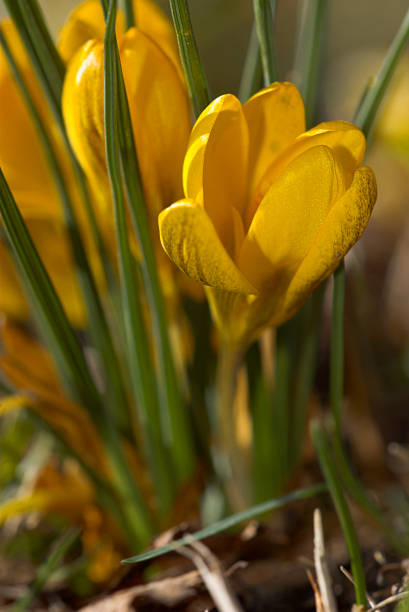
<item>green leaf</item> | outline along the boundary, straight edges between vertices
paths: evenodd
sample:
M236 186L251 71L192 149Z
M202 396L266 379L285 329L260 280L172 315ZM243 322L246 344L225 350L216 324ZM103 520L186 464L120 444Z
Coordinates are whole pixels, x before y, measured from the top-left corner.
M131 379L136 400L139 406L143 434L146 438L148 459L163 511L168 510L173 500L174 491L171 465L169 461L161 434L161 426L155 372L149 349L150 343L145 327L141 304L139 298L139 288L136 281L136 269L129 243L126 210L126 199L122 184L120 150L120 109L118 103L120 99L118 70L120 66L115 36L116 1L110 1L107 16L105 43L105 127L107 165L113 198L120 271L123 315L126 333L127 349Z
M196 118L206 107L210 101L207 82L200 58L199 53L194 34L187 0L169 0L181 58Z
M320 483L307 488L297 490L281 497L264 502L244 511L237 513L201 530L175 541L170 544L151 550L139 555L125 559L120 563L125 564L132 564L150 560L158 557L167 553L175 551L178 547L189 544L192 540L201 540L237 526L241 523L281 508L290 503L307 499L324 493L327 489L324 484Z
M262 67L260 51L260 46L258 37L256 24L254 22L253 24L243 69L239 90L239 98L243 105L254 93L255 93L260 89L262 81Z
M253 0L253 8L260 48L264 80L264 85L267 86L278 79L278 71L274 45L274 29L276 8L276 4L275 0Z
M370 81L365 90L355 114L353 121L364 133L367 138L374 121L375 117L386 92L389 83L399 59L409 39L409 8L385 56L381 66L374 79Z
M306 112L306 124L308 130L312 125L314 117L319 71L321 65L322 43L325 21L325 15L327 7L327 0L306 0L301 6L297 36L297 40L294 67L295 82L297 85L304 100Z
M80 528L71 528L64 533L62 537L55 542L46 561L37 568L35 577L28 589L28 593L19 599L11 608L13 612L22 612L29 609L32 605L35 599L41 592L52 575L62 562L65 556L77 540L81 532Z
M191 476L195 467L195 458L190 419L182 394L170 343L166 311L158 275L157 264L153 247L151 233L143 191L128 102L115 39L107 43L115 46L118 95L119 102L117 124L121 166L133 223L142 255L141 270L151 315L154 345L157 350L160 372L159 396L164 439L169 440L170 452L174 466L177 483L183 483Z

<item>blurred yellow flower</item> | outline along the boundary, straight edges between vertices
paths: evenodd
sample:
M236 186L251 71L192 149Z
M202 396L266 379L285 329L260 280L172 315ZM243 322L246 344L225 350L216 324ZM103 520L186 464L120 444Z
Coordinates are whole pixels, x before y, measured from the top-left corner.
M137 26L125 32L123 15L118 11L117 26L118 43L146 200L151 216L156 219L158 212L182 194L181 171L191 126L188 96L179 65L175 36L170 23L157 6L146 0L135 0L134 4ZM68 65L63 94L63 112L69 139L78 159L99 197L99 201L104 211L111 206L111 196L105 158L104 113L104 47L103 40L105 29L104 19L99 0L88 0L80 5L72 14L60 35L59 50Z
M193 128L184 162L183 175L185 199L175 203L159 215L159 227L162 244L171 259L193 279L205 285L215 321L226 341L237 346L252 341L265 326L282 324L305 302L317 285L331 273L366 228L376 197L376 182L372 169L360 166L365 152L365 136L352 124L338 121L322 123L305 133L304 105L297 88L290 83L275 83L256 94L243 107L233 95L227 94L216 99L203 111Z
M0 164L35 244L68 314L74 326L85 325L85 310L75 275L74 264L59 197L52 174L47 162L40 138L11 71L5 54L0 49ZM60 163L83 230L84 241L89 245L82 202L61 136L52 118L39 84L15 27L11 21L5 19L1 24L1 28L31 95L43 120L46 124ZM0 296L0 311L19 319L25 318L29 311L18 279L18 275L5 242L1 237L0 242L0 282L2 289Z

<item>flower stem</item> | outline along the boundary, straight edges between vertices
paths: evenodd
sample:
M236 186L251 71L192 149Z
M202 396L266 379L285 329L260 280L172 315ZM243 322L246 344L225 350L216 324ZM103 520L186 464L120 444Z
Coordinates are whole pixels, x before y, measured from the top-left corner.
M221 467L221 476L224 483L227 495L232 508L240 510L245 508L249 500L249 477L248 464L238 443L235 416L235 403L237 376L241 358L241 352L236 347L224 342L220 348L217 375L217 448L219 455Z
M181 58L196 118L210 102L207 82L200 58L194 34L187 0L169 0Z
M306 123L307 129L311 127L314 115L322 44L324 19L327 5L327 0L306 0L302 5L299 21L296 49L294 64L294 79L304 100L306 112Z
M260 50L260 46L258 37L256 24L253 23L249 42L241 79L239 90L239 98L243 104L259 89L262 81L262 68Z
M277 64L274 46L274 28L276 4L275 0L253 0L253 7L258 37L260 45L260 50L263 69L264 85L267 86L278 79L278 73Z

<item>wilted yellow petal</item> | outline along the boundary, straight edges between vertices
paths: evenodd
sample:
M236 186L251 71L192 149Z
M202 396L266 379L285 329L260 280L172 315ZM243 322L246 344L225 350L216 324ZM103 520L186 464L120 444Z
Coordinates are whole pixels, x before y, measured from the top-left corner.
M169 256L189 277L204 284L235 293L252 294L257 292L237 268L221 242L212 223L204 209L193 201L179 201L159 214L159 226L162 245Z
M26 219L26 223L33 240L43 261L69 319L75 327L84 327L86 320L85 307L77 279L74 261L66 228L61 223L46 219Z
M123 38L120 44L120 54L132 120L134 134L145 194L151 214L155 217L162 209L182 196L182 168L191 126L190 112L187 91L173 63L159 46L148 35L133 27Z
M16 395L11 395L0 398L0 415L4 415L17 409L24 408L29 404L29 400L24 396L15 394Z
M245 276L258 288L277 292L286 285L312 244L332 205L340 196L346 188L343 170L328 147L318 146L306 151L296 158L273 184L263 199L256 212L239 256L239 266Z
M343 257L361 236L369 220L371 212L376 200L377 193L375 175L369 167L361 167L356 172L351 186L335 204L330 211L307 255L301 264L289 286L280 312L275 313L274 320L279 324L289 317L298 308L302 305L319 283L330 275L337 266Z
M55 185L44 154L42 145L30 115L11 72L4 52L0 48L0 95L2 112L0 114L0 165L16 200L23 214L29 212L36 215L46 214L61 219L62 214ZM46 105L33 70L30 65L17 32L12 22L6 20L1 22L1 28L4 35L28 87L42 114L46 114Z
M203 205L214 225L218 234L226 248L231 254L233 245L229 224L232 205L242 214L246 205L247 187L248 131L241 103L232 95L228 94L219 97L208 106L199 117L192 131L183 169L184 190L186 197Z
M8 246L0 239L0 285L1 289L0 294L0 312L19 320L24 320L28 317L29 310L13 260Z
M258 92L247 101L244 106L244 113L248 124L250 140L249 155L249 174L250 194L253 194L265 172L271 165L278 155L287 147L305 130L305 114L303 101L295 85L287 82L279 83L277 82ZM250 211L247 216L251 219L254 211Z

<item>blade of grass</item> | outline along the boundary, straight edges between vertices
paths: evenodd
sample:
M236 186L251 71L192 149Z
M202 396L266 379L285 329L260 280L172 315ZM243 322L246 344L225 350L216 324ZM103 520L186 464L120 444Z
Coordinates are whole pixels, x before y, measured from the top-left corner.
M31 298L34 313L39 321L43 334L47 339L47 343L56 359L57 365L67 391L74 400L85 403L95 419L99 401L96 389L80 346L64 312L63 308L29 234L1 169L0 170L0 214L21 275L22 280Z
M276 8L276 4L275 0L253 0L253 7L256 26L259 41L261 58L263 70L264 85L267 86L278 79L278 73L277 64L274 46L274 28Z
M192 26L187 0L169 0L172 16L177 38L182 63L186 77L195 115L197 118L210 101L206 77L203 70Z
M128 29L135 26L136 23L134 7L134 3L133 0L123 0L125 19L126 29Z
M195 467L195 457L192 440L190 417L182 396L171 347L164 301L159 280L156 260L152 242L151 233L143 191L129 108L114 31L113 31L111 44L116 54L116 69L119 105L118 114L119 143L121 155L121 163L133 224L143 256L141 266L145 288L150 308L153 329L154 345L157 349L161 378L159 390L161 411L165 438L169 441L170 450L174 465L177 483L183 483L191 476Z
M329 490L341 524L350 556L352 573L354 578L354 585L357 605L366 606L367 602L366 597L366 586L364 573L358 540L347 502L344 496L341 481L337 472L335 464L331 454L329 442L323 429L319 423L315 422L312 426L312 435L319 462Z
M100 434L105 445L116 489L122 501L128 535L134 544L138 546L145 543L152 533L151 521L133 479L122 451L120 438L99 396L81 348L69 323L59 299L29 234L1 169L0 170L0 213L20 274L40 330L55 359L58 371L68 394L73 400L79 402L89 413Z
M62 535L54 544L45 562L38 567L35 577L28 588L28 593L19 599L10 609L14 612L22 612L29 609L36 598L41 592L54 572L62 562L65 556L76 541L80 534L80 528L71 528Z
M264 502L244 511L237 513L194 533L180 539L174 541L172 544L166 545L126 559L121 562L123 564L132 564L153 559L167 553L172 552L179 546L188 545L192 540L201 540L237 526L241 523L247 521L256 517L281 508L290 503L307 499L321 494L327 491L326 487L323 483L319 483L307 488L297 490L281 497Z
M327 0L308 0L302 4L299 20L296 48L294 63L294 79L304 100L306 112L306 124L308 130L311 127L314 117L318 78L322 48L322 41L324 29L324 22L327 5Z
M258 37L256 24L253 23L241 79L239 90L239 99L243 104L255 93L260 89L263 77L262 72L262 67L260 51L260 46Z
M391 528L380 510L367 494L351 467L343 449L341 415L343 391L343 320L344 312L345 272L344 267L339 267L334 275L334 290L331 329L330 399L330 405L334 427L332 441L338 467L342 475L343 480L349 491L356 501L374 517L393 546L404 555L407 551L406 543L401 541ZM409 9L387 52L384 60L372 84L366 87L362 96L354 117L354 123L368 136L375 119L378 110L400 56L409 38Z
M148 457L163 511L169 510L174 494L172 471L162 439L155 370L149 357L149 341L143 323L143 315L138 297L139 289L136 282L135 268L129 244L126 214L126 201L121 179L119 121L118 64L116 50L115 30L116 4L115 0L110 2L107 15L105 41L105 131L107 164L113 199L118 249L123 311L132 383L142 416L142 424L147 443Z
M93 341L101 356L104 373L104 380L109 380L108 393L115 408L114 415L118 418L119 424L124 432L129 432L131 429L126 396L118 361L112 341L110 332L94 280L92 275L78 230L70 195L65 182L64 176L45 125L37 109L3 34L0 28L0 44L7 58L13 74L41 140L46 157L54 178L63 207L68 232L70 237L77 266L78 276L88 309L88 317Z
M398 61L409 39L409 8L385 56L381 66L373 80L367 87L356 112L353 121L364 133L367 138L374 122L376 114L382 101Z

